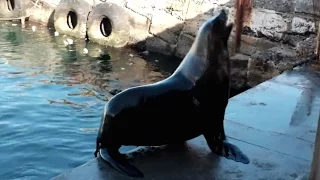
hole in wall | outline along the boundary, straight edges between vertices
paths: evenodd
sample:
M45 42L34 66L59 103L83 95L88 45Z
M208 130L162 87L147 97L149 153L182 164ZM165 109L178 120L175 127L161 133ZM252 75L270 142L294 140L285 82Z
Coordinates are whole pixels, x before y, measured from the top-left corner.
M101 21L100 26L100 30L102 35L106 37L110 36L110 35L112 31L112 25L110 19L108 17L104 17Z
M6 0L7 4L8 11L13 11L15 8L15 0Z
M73 11L69 11L67 17L67 23L69 28L72 29L73 29L77 26L78 20L77 14Z

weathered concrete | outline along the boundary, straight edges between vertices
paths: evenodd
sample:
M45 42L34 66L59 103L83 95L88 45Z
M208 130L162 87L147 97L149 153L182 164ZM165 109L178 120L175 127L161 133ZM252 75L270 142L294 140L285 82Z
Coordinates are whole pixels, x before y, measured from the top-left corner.
M310 167L314 149L314 145L319 114L320 104L320 75L309 67L296 68L292 71L286 72L230 99L225 116L226 135L243 150L249 157L251 161L248 165L238 163L218 157L212 154L207 146L203 137L201 136L187 142L187 147L173 148L147 148L147 151L131 151L132 163L140 169L146 175L145 179L220 179L244 180L270 179L294 180L301 177L306 173L310 172ZM53 180L94 179L92 180L109 179L131 179L122 175L117 172L107 164L97 159L93 159L87 163L68 172L53 178Z

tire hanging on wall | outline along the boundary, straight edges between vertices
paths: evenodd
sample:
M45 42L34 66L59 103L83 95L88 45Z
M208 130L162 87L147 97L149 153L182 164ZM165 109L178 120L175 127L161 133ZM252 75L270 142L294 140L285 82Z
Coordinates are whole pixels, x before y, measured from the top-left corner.
M26 11L30 0L0 0L0 18L17 18L21 17L26 16Z
M128 44L130 36L130 27L129 17L127 12L125 8L113 3L105 2L107 3L102 3L98 4L94 7L93 7L92 11L89 15L87 23L87 34L90 41L96 42L100 44L109 46L114 47L122 47Z
M92 4L85 0L61 0L57 7L55 8L54 17L54 26L57 32L74 37L79 38L85 38L86 36L86 27L87 19L89 14L92 9Z

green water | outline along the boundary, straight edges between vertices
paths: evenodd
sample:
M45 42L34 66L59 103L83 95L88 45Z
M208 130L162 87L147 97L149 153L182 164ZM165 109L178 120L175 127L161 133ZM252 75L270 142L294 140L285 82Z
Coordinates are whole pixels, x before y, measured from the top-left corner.
M25 30L11 22L0 22L0 151L0 180L19 179L26 179L30 180L37 179L49 179L59 174L81 165L94 157L93 153L95 149L95 139L98 128L103 107L107 101L112 96L109 91L115 89L123 89L129 87L158 81L170 75L180 62L163 56L151 54L145 59L139 57L132 49L116 49L106 48L93 43L86 43L80 40L61 35L55 36L54 31L36 24L27 24ZM74 40L72 45L65 45L64 41L69 38ZM84 53L84 48L88 48L88 53ZM36 30L32 31L32 26L36 26Z

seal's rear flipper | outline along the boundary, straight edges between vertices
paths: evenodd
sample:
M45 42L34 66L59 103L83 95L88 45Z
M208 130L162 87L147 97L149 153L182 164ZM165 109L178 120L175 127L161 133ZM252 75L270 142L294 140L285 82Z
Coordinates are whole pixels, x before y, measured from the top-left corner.
M143 173L137 169L137 168L130 164L128 160L123 156L125 155L120 154L118 150L111 150L113 151L106 149L100 149L100 154L101 158L107 162L116 169L120 172L128 176L133 177L140 178L144 177Z
M217 137L215 140L215 138L208 135L204 135L206 140L209 147L214 153L218 155L234 161L243 163L244 164L249 164L250 161L248 157L235 145L234 145L226 140L217 140Z

